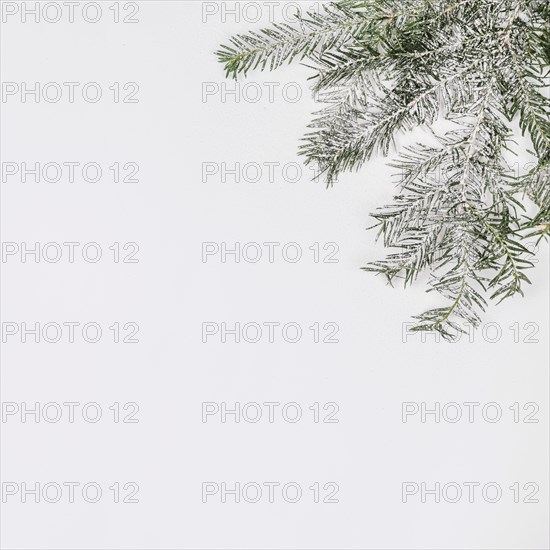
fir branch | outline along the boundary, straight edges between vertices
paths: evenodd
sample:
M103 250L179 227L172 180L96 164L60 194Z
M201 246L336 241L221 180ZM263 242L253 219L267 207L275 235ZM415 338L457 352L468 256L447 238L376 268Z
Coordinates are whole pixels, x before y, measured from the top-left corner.
M359 105L347 104L347 99L340 103L337 109L329 108L324 110L311 126L315 131L306 135L305 144L300 148L300 153L306 156L306 162L318 165L322 174L326 172L329 183L333 182L341 172L358 169L375 154L387 155L397 132L410 130L424 123L433 122L439 113L440 102L450 106L454 99L452 84L472 68L468 67L437 82L423 82L419 85L420 91L408 102L403 94L388 91L386 97L382 99L372 96L363 98Z
M398 169L398 192L392 203L374 213L378 235L392 251L385 259L370 263L363 269L384 276L391 285L397 278L407 286L426 270L432 275L428 290L439 293L447 303L417 316L416 331L437 331L450 340L462 329L462 322L478 325L490 299L499 301L522 293L529 282L526 272L533 267L532 255L526 244L528 239L550 237L550 100L548 96L550 65L550 3L546 0L342 0L329 4L323 14L298 15L296 25L282 25L235 37L217 53L229 76L237 77L257 67L273 69L299 58L315 71L313 89L325 106L315 117L300 149L307 163L315 163L331 185L341 172L360 169L373 155L388 155L398 136L418 127L429 129L437 145L418 144L404 148L390 165ZM512 123L517 120L522 133L529 135L538 163L529 173L515 178L505 160L505 154L520 149L512 140ZM523 213L525 196L537 205L538 213L530 218ZM434 123L443 119L453 127L441 136L433 130Z
M325 51L333 48L337 49L354 37L362 36L368 25L377 18L368 18L361 14L331 3L325 7L324 15L310 13L303 17L299 14L295 17L299 24L297 28L287 24L275 24L258 32L251 32L246 35L237 35L230 40L230 45L221 46L217 53L219 61L225 64L226 74L235 78L242 72L245 76L249 71L260 67L263 71L267 66L272 71L286 62L290 63L296 58L302 59L316 52L320 55Z

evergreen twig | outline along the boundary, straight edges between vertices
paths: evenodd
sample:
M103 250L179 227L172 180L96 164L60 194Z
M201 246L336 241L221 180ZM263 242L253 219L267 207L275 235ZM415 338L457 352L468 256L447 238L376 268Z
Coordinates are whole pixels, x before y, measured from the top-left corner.
M409 285L426 269L432 274L428 289L439 293L448 303L417 316L416 331L437 331L451 340L464 322L478 325L489 300L501 300L523 293L523 285L530 282L525 271L533 267L533 257L525 240L550 237L550 100L548 96L550 67L550 3L546 0L341 0L327 4L323 13L297 14L296 25L276 24L270 28L234 37L216 53L233 79L256 68L271 70L297 59L316 71L313 90L326 105L315 117L300 149L307 163L315 163L331 185L342 171L357 170L375 154L387 155L395 144L397 136L418 127L429 128L439 145L418 144L402 148L391 166L397 169L400 180L394 202L373 214L381 238L386 246L395 250L383 260L371 263L364 270L383 275L390 283L399 278ZM537 165L526 173L515 176L506 161L508 152L520 149L513 141L512 122L517 120L522 133L529 136ZM434 121L447 120L449 131L435 134ZM526 199L533 202L538 212L528 217Z

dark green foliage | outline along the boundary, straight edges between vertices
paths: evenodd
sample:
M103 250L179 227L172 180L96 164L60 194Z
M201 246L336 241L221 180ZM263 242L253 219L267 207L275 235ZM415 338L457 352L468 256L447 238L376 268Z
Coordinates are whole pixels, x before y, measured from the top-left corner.
M550 62L550 2L546 0L342 0L327 5L323 14L298 14L295 26L281 24L234 38L217 53L220 61L225 64L227 75L235 78L256 68L274 69L294 60L306 61L316 72L313 89L327 106L316 115L300 149L307 163L315 163L331 185L341 172L360 169L371 157L392 152L398 135L420 127L429 132L430 141L401 149L392 164L400 178L394 202L374 214L381 239L395 252L363 269L385 276L391 284L398 278L410 285L425 269L431 274L430 291L436 291L446 299L446 305L417 316L417 331L439 331L448 339L461 328L459 321L477 324L490 298L498 301L522 293L533 261L525 239L542 239L550 235L550 101L548 93ZM517 175L507 161L521 147L513 140L515 124L531 141L533 168ZM434 122L449 128L436 134ZM535 205L537 212L531 217L526 212Z

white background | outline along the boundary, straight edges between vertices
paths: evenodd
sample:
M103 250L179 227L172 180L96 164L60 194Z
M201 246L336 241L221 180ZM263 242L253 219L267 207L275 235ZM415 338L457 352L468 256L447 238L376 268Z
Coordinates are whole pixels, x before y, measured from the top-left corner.
M2 183L2 242L100 242L104 255L98 263L62 258L57 264L11 256L2 263L2 322L98 322L105 330L99 343L74 342L22 342L18 334L2 345L2 401L17 403L99 402L103 408L102 421L48 422L13 415L2 418L2 479L3 483L96 482L105 490L99 503L77 502L22 502L18 493L2 504L2 549L352 548L357 549L548 549L548 250L543 246L526 295L488 309L482 329L455 345L403 334L403 322L440 301L425 292L424 280L411 289L391 288L359 268L384 254L374 240L369 213L392 198L392 174L382 158L328 190L312 178L295 152L316 105L308 89L309 69L297 66L250 76L249 99L263 89L260 101L203 93L204 85L232 88L213 52L233 34L269 23L269 6L257 2L263 18L255 24L253 7L237 23L233 14L211 13L198 1L139 2L138 24L113 23L112 2L101 2L103 16L95 25L83 21L77 6L74 23L67 22L67 11L59 23L22 21L20 13L1 24L1 75L3 83L98 82L105 93L98 103L85 102L77 90L75 102L21 101L21 95L2 98L2 162L97 162L105 169L100 182L21 182L17 175ZM201 343L201 323L270 322L299 322L304 332L301 342L289 345L278 336L275 343L220 343L219 335ZM202 242L299 242L304 252L303 260L252 263L201 259ZM298 402L303 410L303 420L248 423L220 422L220 415L201 422L202 402ZM287 503L276 490L274 502L221 502L219 494L202 503L202 483L297 482L304 491L299 503ZM497 402L504 412L499 423L484 422L478 407L475 422L421 422L419 414L402 423L402 403ZM471 504L465 493L459 503L421 501L419 494L402 503L402 483L498 483L504 491L499 503L484 502L479 487ZM272 183L266 168L258 183L215 175L203 182L203 163L279 163ZM114 322L139 324L138 344L114 344L110 327ZM114 183L109 168L114 162L139 164L139 183ZM114 423L109 408L114 402L139 404L138 423ZM139 504L113 503L112 483L137 482ZM109 87L114 83L138 82L138 103L115 103ZM138 263L115 263L109 247L114 243L139 243ZM339 423L313 423L309 405L337 402ZM338 344L313 343L309 325L338 323ZM314 263L309 246L331 242L339 244L338 263ZM309 485L337 482L339 503L314 503ZM509 486L538 483L538 503L514 503ZM514 423L509 406L538 403L537 423ZM284 181L280 166L298 161L304 172L297 182ZM284 99L283 86L298 81L304 96L295 103ZM280 21L284 2L271 7ZM271 103L266 82L276 91ZM519 326L519 343L510 326Z

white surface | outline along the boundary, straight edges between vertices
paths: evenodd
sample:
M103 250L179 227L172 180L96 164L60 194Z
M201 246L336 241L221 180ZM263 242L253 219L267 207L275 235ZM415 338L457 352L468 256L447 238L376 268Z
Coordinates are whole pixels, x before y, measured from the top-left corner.
M2 322L99 322L105 331L100 343L22 343L13 337L2 348L2 401L7 402L99 402L106 418L99 422L22 423L10 417L2 426L2 481L7 482L98 482L106 491L100 503L22 503L16 495L2 505L2 547L8 549L181 549L185 548L548 549L548 252L544 249L526 296L489 309L483 321L501 326L502 340L489 344L478 331L472 343L422 343L419 336L402 341L402 323L435 302L421 284L409 290L393 289L358 269L384 253L365 228L372 223L367 215L392 195L390 172L379 159L329 190L310 180L309 169L297 183L281 181L239 182L201 181L202 162L297 162L297 143L316 108L307 90L308 69L296 67L250 77L256 83L301 83L305 97L295 103L264 97L257 103L201 97L203 82L226 82L212 52L234 32L260 27L262 23L222 21L218 14L203 24L200 1L140 2L139 24L113 24L104 1L105 18L97 23L23 23L15 16L1 26L1 80L17 82L101 82L105 93L113 82L138 82L139 104L113 103L108 95L100 102L21 103L17 98L2 104L2 162L99 162L103 167L133 161L140 165L139 184L115 184L105 176L100 182L21 183L13 180L2 184L2 241L101 243L106 259L99 262L22 263L11 259L2 265ZM300 322L305 335L300 343L201 343L202 322ZM300 402L305 419L297 423L201 422L201 402ZM205 242L300 242L305 258L297 263L201 262L201 244ZM220 498L201 503L202 482L298 482L305 491L301 502L220 503ZM477 415L474 423L401 422L401 402L497 402L503 409L503 420L492 425ZM504 490L500 503L485 503L477 492L474 503L401 502L402 482L498 482ZM115 321L139 323L139 344L113 344L107 327ZM138 504L113 504L108 488L114 481L139 483ZM113 424L107 407L114 402L139 403L138 424ZM139 264L112 263L108 245L133 241L139 244ZM313 344L308 326L335 321L340 327L339 344ZM314 482L339 484L338 504L313 504L308 487ZM334 401L339 404L338 424L311 423L309 405ZM314 243L339 243L338 264L313 263L308 249ZM539 484L538 504L514 504L509 486L516 482ZM513 423L509 406L516 402L539 404L538 424ZM511 325L537 323L539 343L515 343Z

